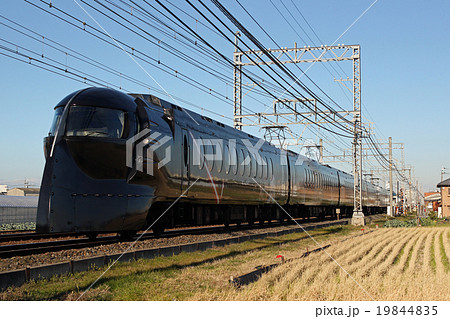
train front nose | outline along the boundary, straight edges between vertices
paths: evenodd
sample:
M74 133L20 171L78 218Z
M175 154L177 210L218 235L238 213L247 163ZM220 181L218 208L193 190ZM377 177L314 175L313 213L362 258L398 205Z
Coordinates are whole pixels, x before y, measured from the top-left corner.
M49 137L44 139L44 150L46 161L38 208L37 232L116 232L128 227L139 229L145 225L147 212L153 197L153 189L145 186L128 183L132 169L126 166L126 140L135 134L138 125L134 109L135 105L133 100L129 101L119 92L103 89L97 89L101 92L88 90L78 98L64 106L57 107L55 111L55 120ZM105 99L105 93L112 92L122 98L118 106L117 99ZM130 207L134 208L132 222L127 222L130 218Z

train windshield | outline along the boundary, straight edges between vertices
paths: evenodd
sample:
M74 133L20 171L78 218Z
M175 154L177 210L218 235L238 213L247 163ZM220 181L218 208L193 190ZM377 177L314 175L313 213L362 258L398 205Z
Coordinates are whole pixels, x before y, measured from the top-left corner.
M60 120L61 117L64 109L64 107L60 107L55 110L55 114L53 120L49 133L50 136L54 136L57 128L59 124Z
M118 138L122 138L124 134L125 113L120 110L96 107L82 106L72 106L69 113L66 128L66 136L80 136L99 137Z

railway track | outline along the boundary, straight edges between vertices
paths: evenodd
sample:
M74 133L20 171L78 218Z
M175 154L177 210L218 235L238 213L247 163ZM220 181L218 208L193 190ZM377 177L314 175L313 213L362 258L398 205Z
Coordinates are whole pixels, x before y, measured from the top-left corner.
M71 239L52 241L27 243L7 245L0 246L0 258L9 258L17 256L25 256L50 252L99 246L112 244L120 242L133 241L136 239L126 239L116 236L104 236L93 240L85 238ZM213 226L197 228L167 230L159 237L172 237L184 235L193 235L217 233L221 233L233 231L239 231L251 229L263 229L289 225L286 223L273 222L270 224L266 224L258 226L243 225L239 226L231 226L227 228L223 226ZM67 237L75 234L40 234L29 233L25 234L20 234L15 237L12 235L3 235L15 240L36 239ZM143 235L139 240L149 240L157 237L151 232ZM312 223L328 222L327 220L323 221L316 221ZM311 223L311 221L302 221L303 225L306 222ZM139 237L138 233L135 238Z
M62 233L42 234L38 234L34 232L25 232L21 233L15 232L11 234L0 234L0 243L5 242L15 241L32 240L46 239L67 237L76 236L76 234L74 233Z

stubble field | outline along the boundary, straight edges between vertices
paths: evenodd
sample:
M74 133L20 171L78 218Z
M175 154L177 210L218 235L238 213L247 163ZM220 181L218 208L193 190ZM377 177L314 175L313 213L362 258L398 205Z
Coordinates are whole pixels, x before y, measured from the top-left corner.
M450 248L449 241L450 227L415 228L396 228L380 229L361 237L352 238L338 245L334 245L323 252L312 254L306 258L296 260L282 265L264 275L255 283L225 296L219 299L232 300L388 300L450 300L450 281L449 266Z

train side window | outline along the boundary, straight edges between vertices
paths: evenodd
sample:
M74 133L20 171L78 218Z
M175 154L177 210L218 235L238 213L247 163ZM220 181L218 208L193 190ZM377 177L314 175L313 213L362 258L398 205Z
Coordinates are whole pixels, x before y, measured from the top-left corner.
M197 145L199 144L197 142L196 151L199 152L199 158L200 162L199 165L199 169L203 169L205 160L204 156L205 152L205 148L203 138L200 137L201 145Z
M273 162L271 157L270 160L270 180L274 179L273 178L273 173L274 175L273 168Z
M226 144L224 148L223 160L223 164L225 172L225 174L228 174L230 170L230 164L231 160L230 159L230 155L231 155L229 150L229 146Z
M306 172L305 177L305 187L308 188L309 188L309 170L307 169L305 169L305 174Z
M259 178L262 179L263 179L264 171L264 167L263 158L264 157L260 156L260 165L258 165Z
M211 158L214 153L214 148L211 143L211 140L208 139L208 143L210 143L207 145L208 153L206 154L210 155L207 157ZM208 159L208 166L211 172L213 171L214 167L215 161L214 159L210 159L209 161Z
M309 187L312 188L313 186L313 173L310 169L309 171Z
M313 186L312 184L313 188L316 188L317 184L316 178L317 180L316 176L316 172L314 170L313 173Z
M251 174L253 178L256 178L257 177L257 173L258 169L257 162L254 156L252 156L251 159Z
M238 168L239 162L238 155L236 147L233 147L230 151L230 164L233 163L231 166L232 166L232 171L234 175L237 175L238 173ZM233 160L231 156L235 157L233 158Z
M308 188L312 187L311 186L311 172L308 168Z
M220 146L224 147L222 143L221 145L215 144L215 154L218 154L219 159L217 161L217 172L220 173L222 171L224 159L223 150L224 152L223 148L221 149L220 150Z
M245 174L249 177L253 176L252 175L253 162L252 159L251 155L248 151L247 153L248 163L246 166L247 174Z
M185 167L188 163L188 146L187 137L188 136L184 135L184 142L183 140L184 146L183 148L184 154L183 153L184 163Z
M304 187L306 187L306 182L307 184L306 179L306 173L307 175L306 170L304 167L304 177L305 175L304 180Z
M258 174L258 164L255 157L253 155L252 160L253 158L253 164L252 169L253 177L255 178L259 177L257 176Z
M264 157L264 160L263 158L265 165L263 165L263 178L266 179L268 178L268 164L267 157Z
M239 152L238 165L240 166L241 172L241 176L244 176L245 171L245 167L244 163L245 155L243 149L241 149L241 152Z

